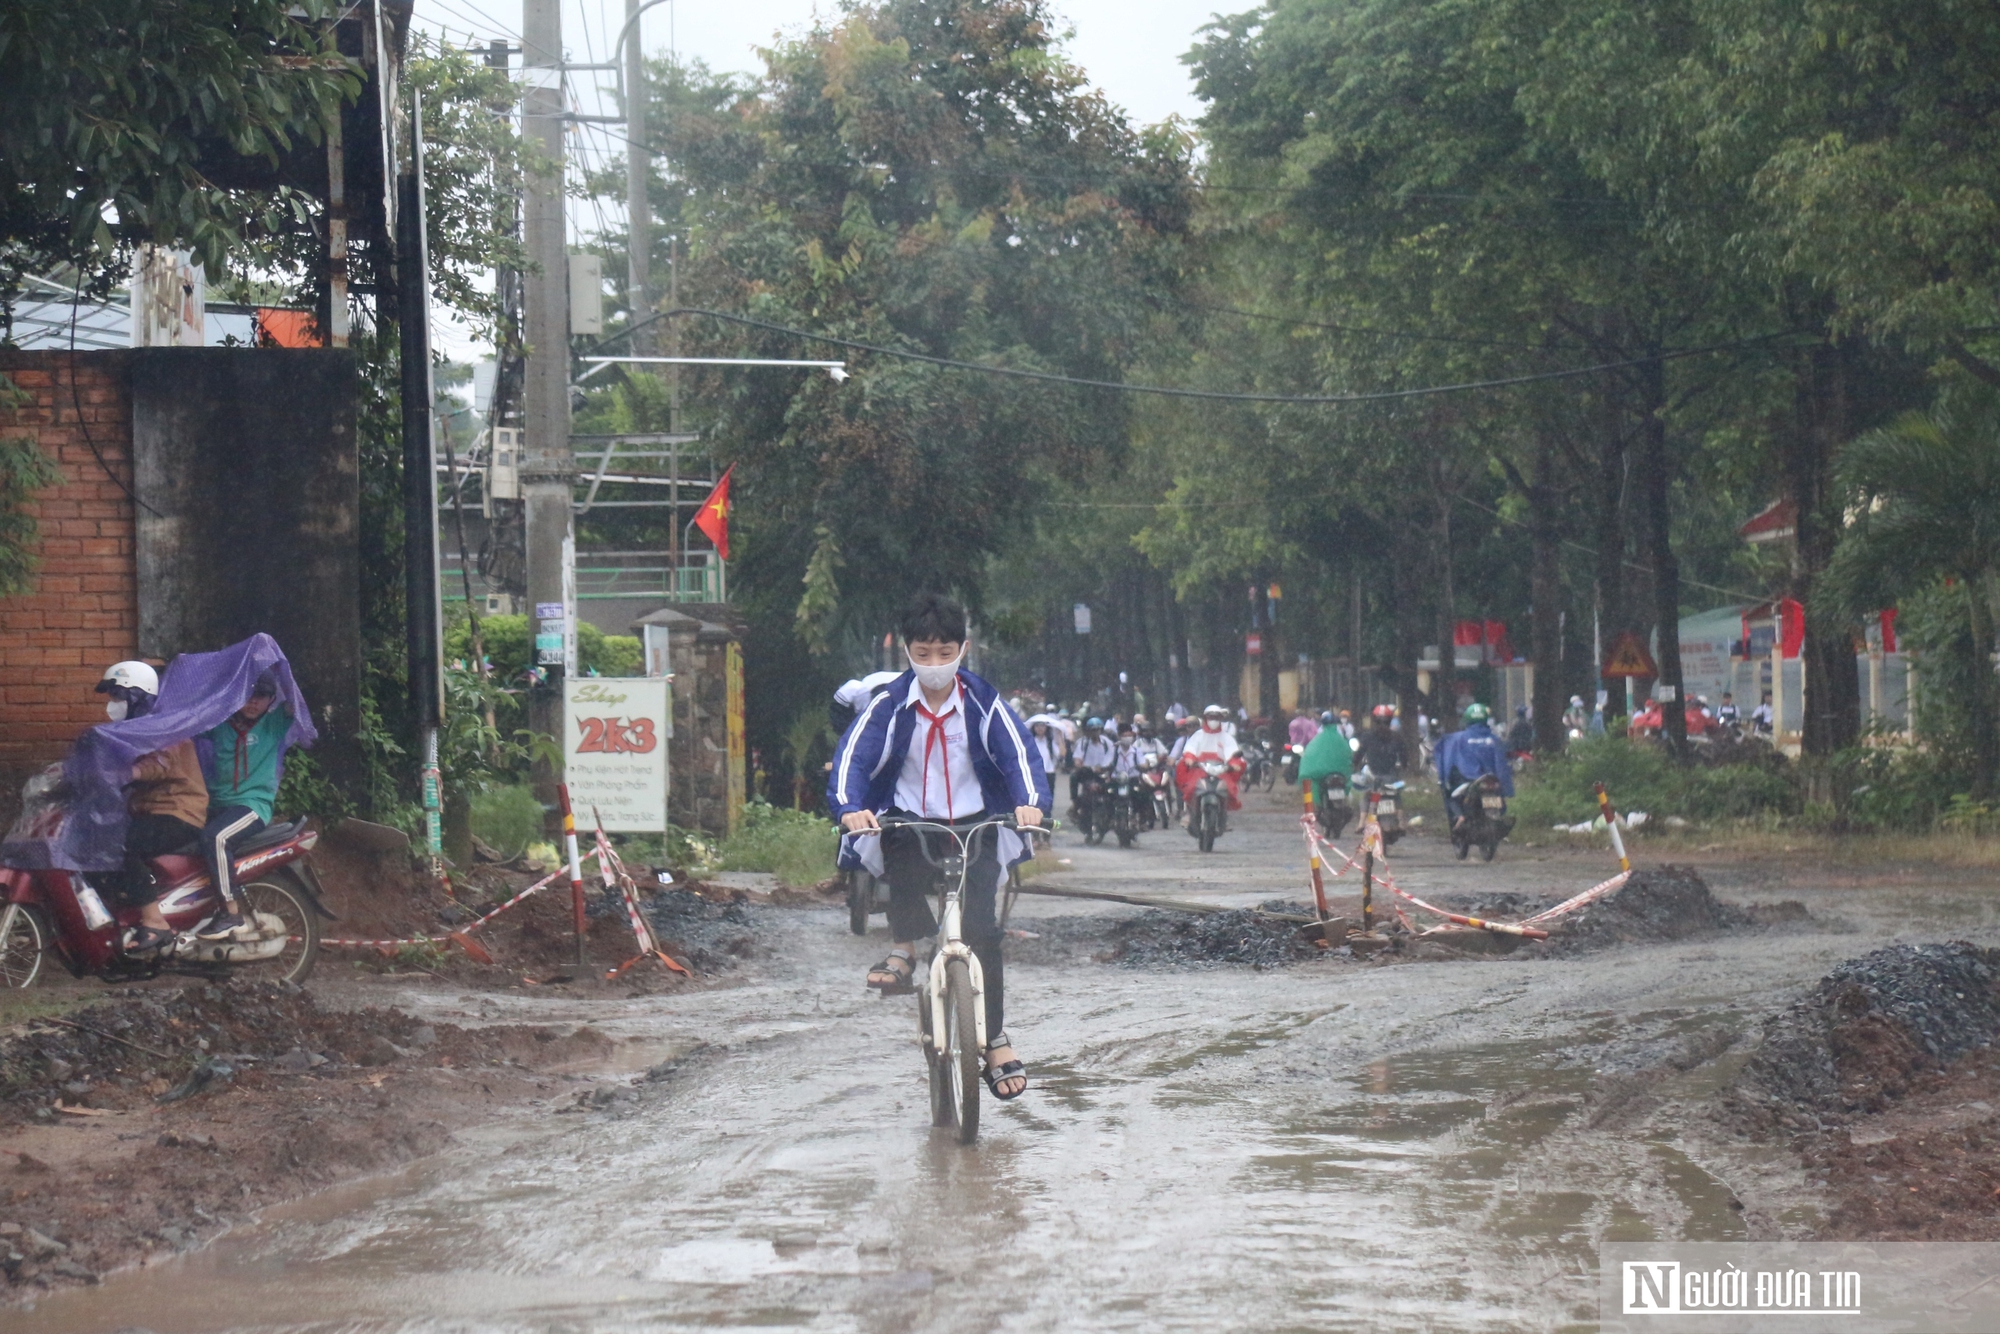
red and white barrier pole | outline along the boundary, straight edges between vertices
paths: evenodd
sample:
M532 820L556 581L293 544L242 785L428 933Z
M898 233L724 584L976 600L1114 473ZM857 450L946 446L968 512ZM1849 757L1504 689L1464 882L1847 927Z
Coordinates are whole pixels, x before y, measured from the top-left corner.
M573 911L577 965L582 966L586 963L585 948L586 912L576 827L570 796L566 784L558 784L558 791L572 891Z

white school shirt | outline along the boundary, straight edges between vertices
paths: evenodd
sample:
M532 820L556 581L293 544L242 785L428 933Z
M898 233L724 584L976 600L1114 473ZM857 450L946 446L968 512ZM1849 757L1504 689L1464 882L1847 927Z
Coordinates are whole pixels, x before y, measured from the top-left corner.
M1094 741L1086 735L1075 744L1072 754L1074 764L1079 767L1087 767L1099 770L1108 770L1115 760L1116 744L1111 738L1101 735Z
M931 819L961 819L982 813L986 802L971 760L963 687L957 685L934 721L920 684L913 680L905 703L915 702L915 724L895 790L894 803L898 808Z
M1046 772L1052 776L1056 773L1060 762L1062 751L1062 741L1059 734L1052 729L1046 735L1030 737L1031 745L1041 757Z

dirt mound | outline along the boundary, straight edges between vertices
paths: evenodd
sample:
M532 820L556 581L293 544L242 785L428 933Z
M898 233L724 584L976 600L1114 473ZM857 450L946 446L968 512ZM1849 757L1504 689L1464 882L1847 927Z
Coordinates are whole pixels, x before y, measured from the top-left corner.
M2000 1031L2000 951L1957 943L1891 946L1843 963L1824 978L1811 993L1765 1025L1763 1040L1731 1090L1731 1099L1747 1110L1759 1111L1783 1124L1813 1128L1817 1123L1880 1110L1912 1089L1919 1078L1990 1042Z
M1550 925L1551 938L1543 948L1552 953L1568 953L1620 945L1673 941L1743 926L1752 920L1746 912L1716 900L1701 876L1691 868L1667 865L1636 870L1621 890Z
M309 992L287 984L231 979L222 982L136 993L59 1016L29 1020L23 1033L0 1042L0 1121L54 1121L58 1101L69 1107L124 1110L181 1100L211 1087L218 1089L256 1068L293 1074L390 1065L406 1059L460 1066L508 1060L538 1052L555 1030L513 1027L466 1029L426 1021L397 1009L321 1010Z
M227 982L129 991L115 1000L25 1021L0 1041L0 1154L0 1298L83 1281L147 1255L189 1249L237 1219L305 1190L435 1152L448 1141L452 1127L480 1119L489 1108L541 1091L528 1071L600 1060L612 1041L594 1030L512 1026L468 1030L389 1009L327 1010L297 986L232 979Z

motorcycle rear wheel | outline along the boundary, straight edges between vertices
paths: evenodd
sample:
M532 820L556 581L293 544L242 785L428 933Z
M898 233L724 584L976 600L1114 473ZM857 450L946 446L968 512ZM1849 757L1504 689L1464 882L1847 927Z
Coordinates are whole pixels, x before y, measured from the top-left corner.
M310 897L292 871L283 867L267 877L241 885L240 892L254 912L274 915L284 922L289 938L283 952L264 963L273 968L280 980L301 984L309 977L316 963L320 943L319 920Z
M1493 861L1497 851L1498 839L1489 839L1481 844L1482 859L1487 862Z
M52 939L52 934L46 919L39 908L24 904L9 904L0 913L0 989L23 989L33 985L39 976Z
M851 933L857 936L865 936L868 932L871 901L873 893L872 878L867 871L858 869L849 873L847 898L850 917L849 925Z

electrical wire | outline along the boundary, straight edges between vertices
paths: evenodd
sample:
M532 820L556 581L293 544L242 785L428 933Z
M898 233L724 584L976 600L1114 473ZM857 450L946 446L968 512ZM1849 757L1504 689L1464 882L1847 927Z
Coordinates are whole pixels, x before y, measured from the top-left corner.
M158 518L166 518L162 513L140 498L111 468L90 432L77 383L76 359L77 351L75 340L77 312L82 296L80 288L74 294L71 305L69 360L69 382L78 428L94 458L103 472L135 505Z
M948 358L799 329L746 316L682 306L631 325L618 336L629 334L657 319L699 316L854 350L953 369L1095 389L1192 400L1331 406L1390 401L1507 388L1597 374L1612 370L1676 360L1756 345L1789 335L1780 333L1691 348L1667 350L1647 356L1580 367L1487 380L1362 393L1313 395L1204 390L1103 380Z

